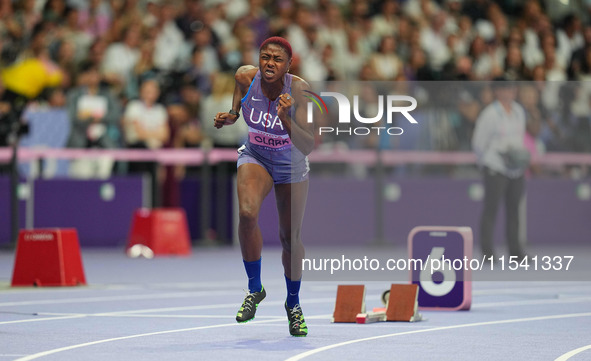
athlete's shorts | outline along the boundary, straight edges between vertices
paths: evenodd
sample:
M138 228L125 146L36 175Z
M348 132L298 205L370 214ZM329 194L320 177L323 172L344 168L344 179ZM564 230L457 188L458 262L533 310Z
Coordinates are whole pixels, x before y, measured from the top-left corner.
M282 165L277 165L270 161L260 157L256 157L243 145L238 150L239 158L238 156L237 167L239 167L243 164L250 163L257 164L263 167L271 176L275 184L283 184L298 183L307 180L309 176L309 164L307 156L301 161L296 164Z

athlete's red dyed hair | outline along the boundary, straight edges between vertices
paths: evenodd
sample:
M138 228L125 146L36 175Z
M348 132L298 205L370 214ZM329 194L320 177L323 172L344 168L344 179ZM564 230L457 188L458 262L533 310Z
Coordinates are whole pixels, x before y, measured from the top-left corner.
M271 44L275 44L280 46L285 50L287 54L290 59L292 58L292 49L290 43L284 38L278 36L274 36L267 39L261 44L260 49L260 50L264 49L267 45Z

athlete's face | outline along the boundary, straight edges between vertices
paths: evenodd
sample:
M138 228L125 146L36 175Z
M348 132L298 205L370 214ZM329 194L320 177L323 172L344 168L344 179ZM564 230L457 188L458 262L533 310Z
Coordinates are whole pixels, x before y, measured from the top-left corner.
M274 44L270 44L261 50L259 56L259 67L264 80L269 82L273 82L281 79L288 70L291 63L286 51L281 46Z

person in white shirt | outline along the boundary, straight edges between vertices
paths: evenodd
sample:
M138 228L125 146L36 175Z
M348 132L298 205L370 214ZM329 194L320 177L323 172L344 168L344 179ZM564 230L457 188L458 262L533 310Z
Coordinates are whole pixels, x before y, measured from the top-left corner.
M479 165L483 171L485 192L484 205L480 222L480 241L483 254L487 256L494 256L493 245L493 234L499 202L504 198L506 219L506 236L511 256L516 256L520 259L526 256L519 241L519 206L524 190L524 174L529 165L529 152L525 149L524 140L526 125L526 115L522 106L515 102L517 94L516 87L505 79L499 77L492 83L496 100L484 108L477 119L472 141L473 148L476 153Z
M123 127L127 146L131 148L140 148L157 149L162 148L164 143L168 140L169 135L168 120L167 112L163 105L157 103L160 92L158 81L151 79L142 83L140 91L140 99L130 101L126 106L123 118Z
M183 54L182 50L185 45L183 34L174 21L175 12L172 4L165 3L160 7L159 17L156 25L157 33L155 41L155 47L153 55L153 61L155 66L160 70L167 71L179 70L188 60L183 58L188 58L187 53Z
M126 106L122 120L122 127L127 147L134 149L160 149L168 142L170 135L168 120L168 114L164 106L157 103L160 93L160 88L158 82L154 79L148 79L141 84L140 91L140 99L130 101ZM127 169L129 173L147 175L149 175L151 182L151 198L153 206L158 206L161 201L159 193L159 182L163 177L162 168L155 162L130 162Z
M112 43L106 50L101 66L101 71L105 79L108 83L113 84L121 88L126 84L132 74L134 68L140 58L140 52L139 47L141 40L141 26L135 25L131 25L126 31L122 42Z

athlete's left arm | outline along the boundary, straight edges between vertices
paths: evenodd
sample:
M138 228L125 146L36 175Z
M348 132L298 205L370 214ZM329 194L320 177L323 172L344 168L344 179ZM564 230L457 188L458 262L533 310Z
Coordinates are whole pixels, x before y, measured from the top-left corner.
M292 83L292 94L281 94L278 106L278 115L284 127L287 131L294 145L305 155L310 154L314 147L314 127L313 123L307 123L306 97L305 99L303 90L309 90L309 85L302 79L294 76ZM294 107L293 118L289 114L289 108Z

